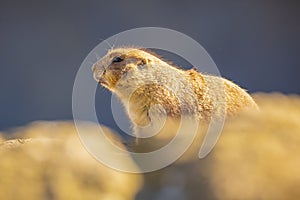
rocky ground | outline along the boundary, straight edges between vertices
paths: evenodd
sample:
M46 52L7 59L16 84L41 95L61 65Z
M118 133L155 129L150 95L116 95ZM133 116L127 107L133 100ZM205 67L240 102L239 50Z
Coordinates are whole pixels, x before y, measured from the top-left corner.
M111 199L122 200L133 199L142 184L142 176L118 172L103 165L98 162L85 150L80 142L73 123L69 122L35 122L27 126L15 129L9 135L10 138L20 138L18 139L10 139L0 144L0 199L28 199L32 200L51 199L57 199L61 200L70 199ZM89 127L89 132L96 129L93 127ZM105 152L110 150L100 147ZM110 130L104 129L108 132Z
M254 94L255 99L260 107L260 113L246 113L227 121L221 136L213 151L204 159L197 159L197 153L201 144L196 144L193 150L188 151L183 158L167 168L151 173L137 175L119 172L109 168L96 161L82 146L72 122L36 122L0 134L0 199L114 199L119 200L144 199L221 199L300 199L300 171L300 97L295 95L265 94ZM92 124L86 129L89 133L95 129ZM110 129L103 127L106 133L114 135ZM102 152L111 150L103 146ZM135 164L132 159L129 164Z

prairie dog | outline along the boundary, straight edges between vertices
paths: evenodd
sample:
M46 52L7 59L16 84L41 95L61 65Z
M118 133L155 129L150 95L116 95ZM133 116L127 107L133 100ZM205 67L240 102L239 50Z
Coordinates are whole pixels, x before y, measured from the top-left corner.
M159 116L163 115L172 118L178 118L182 115L188 116L200 119L209 120L212 114L223 117L234 115L243 110L250 109L259 109L250 95L243 89L229 80L219 77L202 74L194 69L188 70L184 70L164 60L154 53L146 49L127 47L123 47L110 50L104 57L96 62L92 67L95 80L118 96L124 105L131 121L136 126L144 127L155 120L159 121Z

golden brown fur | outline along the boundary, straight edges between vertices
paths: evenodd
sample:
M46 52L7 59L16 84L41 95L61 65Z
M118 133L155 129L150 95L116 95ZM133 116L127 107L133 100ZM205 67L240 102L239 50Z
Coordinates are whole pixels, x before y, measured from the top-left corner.
M193 116L199 119L209 119L213 115L223 117L234 115L243 110L248 109L258 109L256 104L247 92L235 84L228 80L216 76L204 75L193 69L185 71L176 67L162 59L154 53L142 49L125 47L112 50L105 56L93 65L94 78L105 87L115 93L120 99L124 105L133 123L137 126L145 126L153 120L150 116L150 109L152 108L153 117L158 117L162 114L172 118L178 118L182 115ZM156 108L152 107L159 104L162 107ZM112 62L118 57L119 62Z

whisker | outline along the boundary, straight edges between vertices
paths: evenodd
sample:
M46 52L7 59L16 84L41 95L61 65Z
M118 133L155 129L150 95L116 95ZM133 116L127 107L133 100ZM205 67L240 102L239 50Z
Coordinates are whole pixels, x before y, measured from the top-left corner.
M100 57L95 51L94 55L95 54L97 61L101 58Z
M98 38L100 39L106 43L110 48L111 49L112 49L112 45L106 40L102 38ZM107 50L107 49L106 48L106 50Z
M113 43L111 51L112 50L113 50L118 39L118 34L115 38L114 42Z

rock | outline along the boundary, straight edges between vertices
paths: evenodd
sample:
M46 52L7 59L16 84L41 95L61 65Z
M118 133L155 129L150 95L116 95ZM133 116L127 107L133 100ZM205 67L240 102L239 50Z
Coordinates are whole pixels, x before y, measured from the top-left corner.
M0 146L0 192L0 199L62 199L113 199L122 200L133 199L142 184L142 177L139 175L135 175L116 171L99 163L85 150L80 142L73 123L69 122L35 122L26 127L19 128L15 130L16 132L10 134L10 137L18 137L24 139L14 139L3 142ZM88 131L93 131L94 127L91 125ZM109 149L103 149L103 151L109 151ZM107 132L110 130L104 127Z

